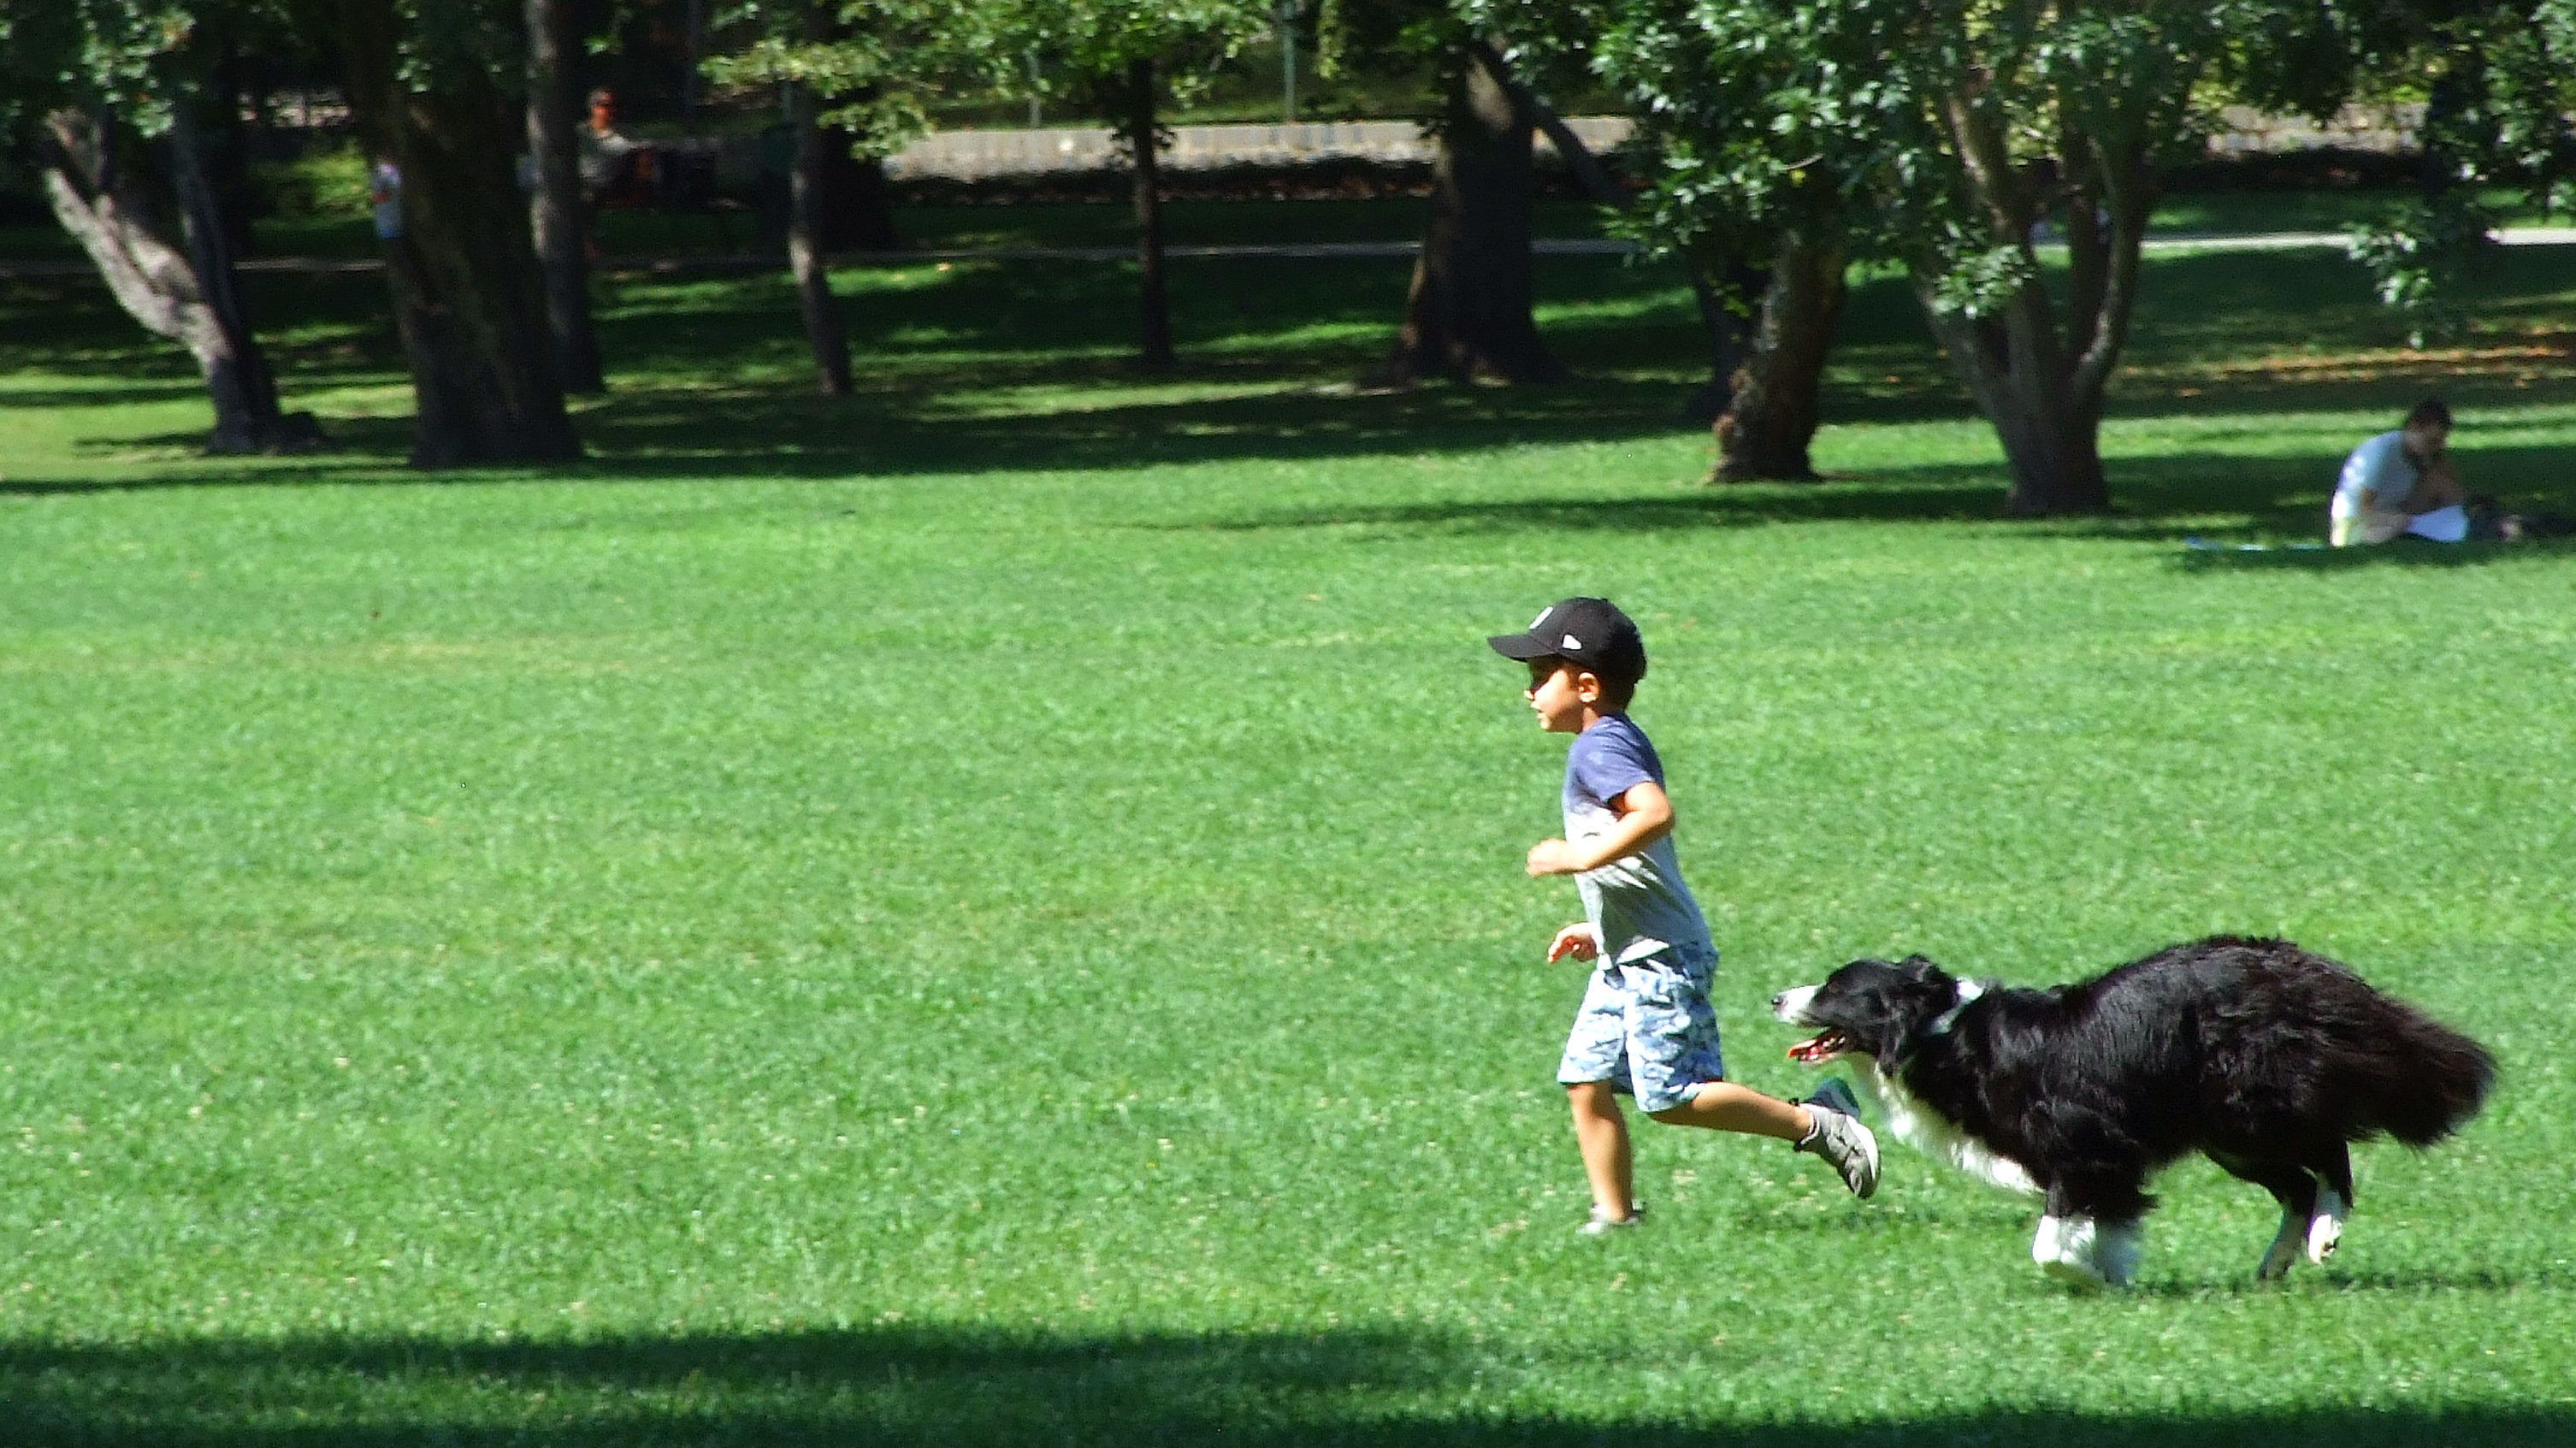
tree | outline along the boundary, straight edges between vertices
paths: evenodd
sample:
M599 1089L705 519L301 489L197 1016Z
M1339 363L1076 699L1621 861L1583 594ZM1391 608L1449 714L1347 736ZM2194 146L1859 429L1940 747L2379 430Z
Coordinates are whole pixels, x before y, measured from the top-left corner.
M1712 420L1720 454L1711 480L1814 477L1807 449L1818 424L1820 379L1843 293L1839 238L1815 217L1797 231L1741 225L1733 238L1719 240L1728 218L1700 191L1620 183L1524 81L1514 81L1573 180L1609 212L1610 227L1676 258L1689 277L1710 344L1710 375L1686 404L1692 416ZM1512 36L1507 60L1516 70L1551 79L1569 73L1579 58L1626 93L1639 120L1632 171L1663 176L1672 139L1733 126L1733 112L1701 91L1667 86L1662 57L1640 56L1635 21L1661 19L1673 6L1636 0L1458 0L1458 15L1478 34Z
M1159 111L1166 100L1196 92L1216 68L1273 27L1272 7L1263 0L1023 0L1016 26L1029 52L1051 60L1057 69L1071 76L1106 119L1129 168L1138 242L1140 366L1170 367L1175 360L1164 274L1164 232L1161 212L1160 155L1170 142Z
M186 345L204 378L216 417L208 452L243 453L301 449L322 440L311 414L282 412L275 383L236 284L232 239L240 228L210 174L200 113L225 97L213 76L221 58L203 37L209 29L250 26L261 17L236 7L155 4L145 0L78 0L71 4L0 14L0 123L32 112L35 154L50 207L91 259L122 308L148 329Z
M1595 70L1630 97L1652 183L1621 229L1679 258L1697 280L1703 309L1749 318L1748 334L1724 381L1713 427L1719 455L1711 480L1814 479L1810 445L1821 422L1822 381L1852 255L1868 233L1854 222L1869 206L1833 128L1816 126L1786 98L1799 81L1795 50L1765 47L1710 62L1710 39L1694 7L1671 0L1607 0L1592 56Z
M985 90L997 85L1006 63L1000 38L1015 13L1010 0L753 0L729 12L727 25L744 38L738 50L709 60L704 69L721 84L781 86L793 131L787 247L803 325L815 357L818 388L827 395L846 395L854 387L848 341L828 278L826 240L832 145L845 143L856 156L879 161L929 129L928 104L945 90Z
M1561 381L1568 371L1542 342L1533 319L1534 281L1531 246L1536 180L1533 150L1538 118L1528 91L1517 83L1500 47L1490 39L1469 35L1443 57L1430 221L1420 250L1395 348L1380 370L1379 381L1409 382L1432 374L1477 381L1532 383Z
M2404 317L2416 347L2457 335L2468 326L2459 295L2497 218L2484 199L2490 190L2513 190L2553 208L2563 206L2576 155L2576 4L2561 0L2325 0L2274 44L2248 49L2230 83L2250 103L2325 114L2355 94L2385 98L2402 82L2424 94L2418 197L2403 208L2353 232L2350 251L2369 269L2381 299Z
M571 56L577 44L571 0L524 0L527 55L527 137L530 159L530 209L532 244L539 262L556 378L567 393L592 394L604 391L604 380L592 322L588 286L588 234L584 223L575 117L578 91Z
M1325 0L1323 65L1336 70L1362 61L1430 65L1437 76L1438 110L1425 126L1437 142L1430 212L1394 348L1368 379L1374 385L1401 386L1432 377L1511 383L1557 382L1568 373L1541 340L1533 319L1532 214L1537 182L1533 154L1541 107L1510 58L1510 48L1466 4L1455 9L1440 0Z
M2159 161L2195 139L2193 92L2234 47L2299 7L2286 0L1851 0L1831 6L1777 6L1757 0L1709 0L1695 5L1638 6L1635 48L1665 58L1671 79L1659 86L1638 69L1629 78L1642 93L1693 104L1699 92L1726 98L1699 134L1726 140L1674 151L1662 187L1680 201L1706 193L1747 214L1807 194L1869 244L1903 260L1936 337L2001 440L2011 480L2006 507L2017 515L2096 511L2110 501L2099 452L2099 424L2137 295L2139 255ZM2066 245L2064 281L2053 287L2039 256L2043 235Z
M287 0L299 22L332 53L346 103L372 156L399 172L399 234L381 238L396 326L412 376L417 405L412 465L427 468L551 462L578 457L582 451L566 410L530 240L528 204L516 180L514 158L525 131L523 18L515 0L473 0L432 7L401 0Z
M1724 406L1711 425L1719 454L1711 481L1816 480L1810 449L1822 421L1822 384L1834 332L1845 302L1848 253L1833 233L1792 230L1778 235L1768 266L1755 270L1761 288L1751 334L1727 386ZM1731 308L1742 305L1733 292L1720 292L1721 303Z

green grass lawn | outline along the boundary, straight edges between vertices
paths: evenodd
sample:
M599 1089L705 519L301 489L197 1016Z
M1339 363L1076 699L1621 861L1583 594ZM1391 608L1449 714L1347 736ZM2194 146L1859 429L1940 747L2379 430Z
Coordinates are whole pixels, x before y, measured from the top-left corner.
M87 1445L1024 1443L1695 1444L2565 1444L2576 1432L2566 961L2576 946L2575 551L2546 545L2190 564L2180 537L2311 538L2341 451L2441 385L2472 480L2573 508L2567 316L2576 256L2535 248L2498 258L2470 345L2419 357L2333 253L2158 257L2105 443L2122 511L2097 520L1999 522L2000 465L1891 281L1857 289L1818 447L1823 486L1706 488L1707 437L1677 411L1699 353L1688 293L1654 267L1548 259L1542 327L1585 379L1562 389L1359 395L1341 384L1385 346L1403 262L1176 263L1183 371L1127 369L1128 281L1117 268L956 263L842 273L867 390L841 403L807 397L789 294L773 277L602 280L613 393L581 413L592 460L560 472L416 476L376 280L254 277L293 404L317 408L345 450L295 460L203 461L194 378L79 284L0 288L0 859L1 1395L10 1443ZM2201 1164L2171 1174L2138 1290L2100 1299L2053 1290L2026 1259L2034 1213L1897 1149L1872 1204L1776 1144L1639 1127L1647 1231L1578 1241L1584 1188L1551 1070L1581 976L1537 962L1573 891L1521 877L1521 851L1554 829L1561 754L1481 641L1564 593L1599 590L1638 614L1656 658L1636 709L1671 766L1683 858L1726 954L1718 1004L1737 1079L1783 1094L1807 1085L1762 1001L1856 954L1923 950L1959 971L2043 984L2212 929L2289 933L2488 1041L2505 1071L2488 1112L2433 1154L2367 1147L2343 1255L2270 1289L2249 1280L2275 1211Z

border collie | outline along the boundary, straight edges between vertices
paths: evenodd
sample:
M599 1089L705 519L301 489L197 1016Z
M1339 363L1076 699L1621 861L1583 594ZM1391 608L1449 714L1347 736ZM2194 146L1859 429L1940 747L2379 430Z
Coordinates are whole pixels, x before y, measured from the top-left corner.
M2336 1248L2353 1195L2347 1144L2385 1134L2418 1149L2442 1140L2478 1111L2496 1070L2484 1047L2366 984L2345 966L2280 940L2220 936L2175 946L2087 981L2041 991L1955 979L1925 958L1851 961L1822 982L1773 997L1776 1018L1820 1033L1789 1049L1790 1058L1815 1066L1857 1052L1899 1138L1988 1182L2045 1197L2032 1257L2053 1276L2083 1287L2127 1284L2141 1256L2149 1174L2193 1151L2271 1192L2284 1208L2280 1230L2259 1261L2258 1279L2282 1276L2302 1253L2319 1264Z

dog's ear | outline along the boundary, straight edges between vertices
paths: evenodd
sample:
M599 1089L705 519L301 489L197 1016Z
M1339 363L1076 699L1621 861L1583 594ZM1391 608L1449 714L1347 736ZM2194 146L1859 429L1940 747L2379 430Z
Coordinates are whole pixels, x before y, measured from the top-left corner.
M1917 953L1908 956L1896 966L1908 981L1918 984L1930 984L1949 981L1953 978L1927 957Z

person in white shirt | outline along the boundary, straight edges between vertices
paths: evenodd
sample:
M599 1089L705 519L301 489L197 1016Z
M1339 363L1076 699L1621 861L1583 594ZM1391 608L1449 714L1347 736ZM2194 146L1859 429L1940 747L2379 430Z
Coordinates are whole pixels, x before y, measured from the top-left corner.
M2409 534L2439 542L2459 542L2468 534L2464 492L2446 449L2453 416L2445 403L2434 397L2415 405L2399 430L2373 436L2354 449L2344 465L2330 508L2329 540L2335 547L2384 543Z

